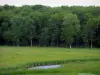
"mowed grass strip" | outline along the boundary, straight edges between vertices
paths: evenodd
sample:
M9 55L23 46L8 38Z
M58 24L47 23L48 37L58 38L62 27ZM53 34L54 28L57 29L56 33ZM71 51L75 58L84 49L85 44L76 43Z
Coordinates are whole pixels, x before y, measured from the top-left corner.
M60 60L75 59L95 59L95 58L97 59L98 58L99 60L100 56L100 49L92 49L78 48L74 48L70 49L66 48L59 48L43 47L9 47L3 46L1 47L0 48L0 68L11 67L18 66L29 63L34 62L49 61Z

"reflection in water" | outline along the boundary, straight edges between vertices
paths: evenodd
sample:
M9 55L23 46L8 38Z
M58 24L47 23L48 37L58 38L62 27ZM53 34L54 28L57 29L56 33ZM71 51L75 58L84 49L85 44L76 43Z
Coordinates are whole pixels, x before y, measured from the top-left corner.
M87 73L78 73L78 75L95 75L97 74Z
M28 68L28 70L39 69L46 69L53 68L57 68L61 66L62 65L49 65L45 66L40 66Z

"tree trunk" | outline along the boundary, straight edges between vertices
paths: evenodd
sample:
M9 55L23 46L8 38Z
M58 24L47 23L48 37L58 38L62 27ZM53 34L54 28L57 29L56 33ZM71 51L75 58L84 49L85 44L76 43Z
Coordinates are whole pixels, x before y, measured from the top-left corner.
M46 45L44 43L44 47L46 47Z
M91 41L91 49L92 47L92 39Z
M30 42L31 44L31 48L32 46L32 38Z
M85 49L87 47L87 43L85 41Z
M57 39L57 48L58 46L58 37Z
M51 43L51 48L52 46L52 41Z
M70 43L70 48L72 48L71 45Z
M19 47L19 42L17 42L17 46Z
M78 48L78 43L76 39L76 48Z
M40 41L38 41L38 45L40 48L41 44L40 46Z
M91 49L92 47L92 31L91 33Z
M19 37L17 40L17 46L19 46Z
M40 47L40 43L38 43L39 48Z
M66 47L67 49L67 45L66 43Z

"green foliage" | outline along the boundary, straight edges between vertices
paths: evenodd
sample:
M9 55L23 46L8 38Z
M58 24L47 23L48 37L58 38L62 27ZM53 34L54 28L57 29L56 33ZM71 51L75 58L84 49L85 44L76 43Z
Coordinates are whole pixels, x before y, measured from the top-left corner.
M50 37L49 36L49 30L46 26L42 31L40 35L40 44L45 45L43 46L47 45Z
M70 13L69 13L65 15L64 18L62 29L62 36L65 41L70 45L73 43L74 38L75 34L76 36L80 28L79 23L79 19L78 21L77 15Z
M23 46L27 45L27 46L29 45L34 46L32 45L49 46L65 46L66 44L72 46L84 47L85 43L86 44L92 47L92 45L95 47L100 47L100 41L99 37L100 37L99 33L100 21L100 7L90 6L89 7L75 6L67 7L69 6L54 7L50 7L42 5L34 5L28 6L30 5L24 5L20 7L13 6L7 5L3 5L5 6L0 6L0 44L3 45L23 45ZM90 43L91 41L91 45Z

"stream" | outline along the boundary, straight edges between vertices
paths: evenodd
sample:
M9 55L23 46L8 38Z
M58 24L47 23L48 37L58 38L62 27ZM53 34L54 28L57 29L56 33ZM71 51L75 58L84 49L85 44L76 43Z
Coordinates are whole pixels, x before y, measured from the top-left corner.
M58 68L62 66L60 65L48 65L46 66L42 66L32 67L28 68L28 70L39 69L45 69L54 68Z

